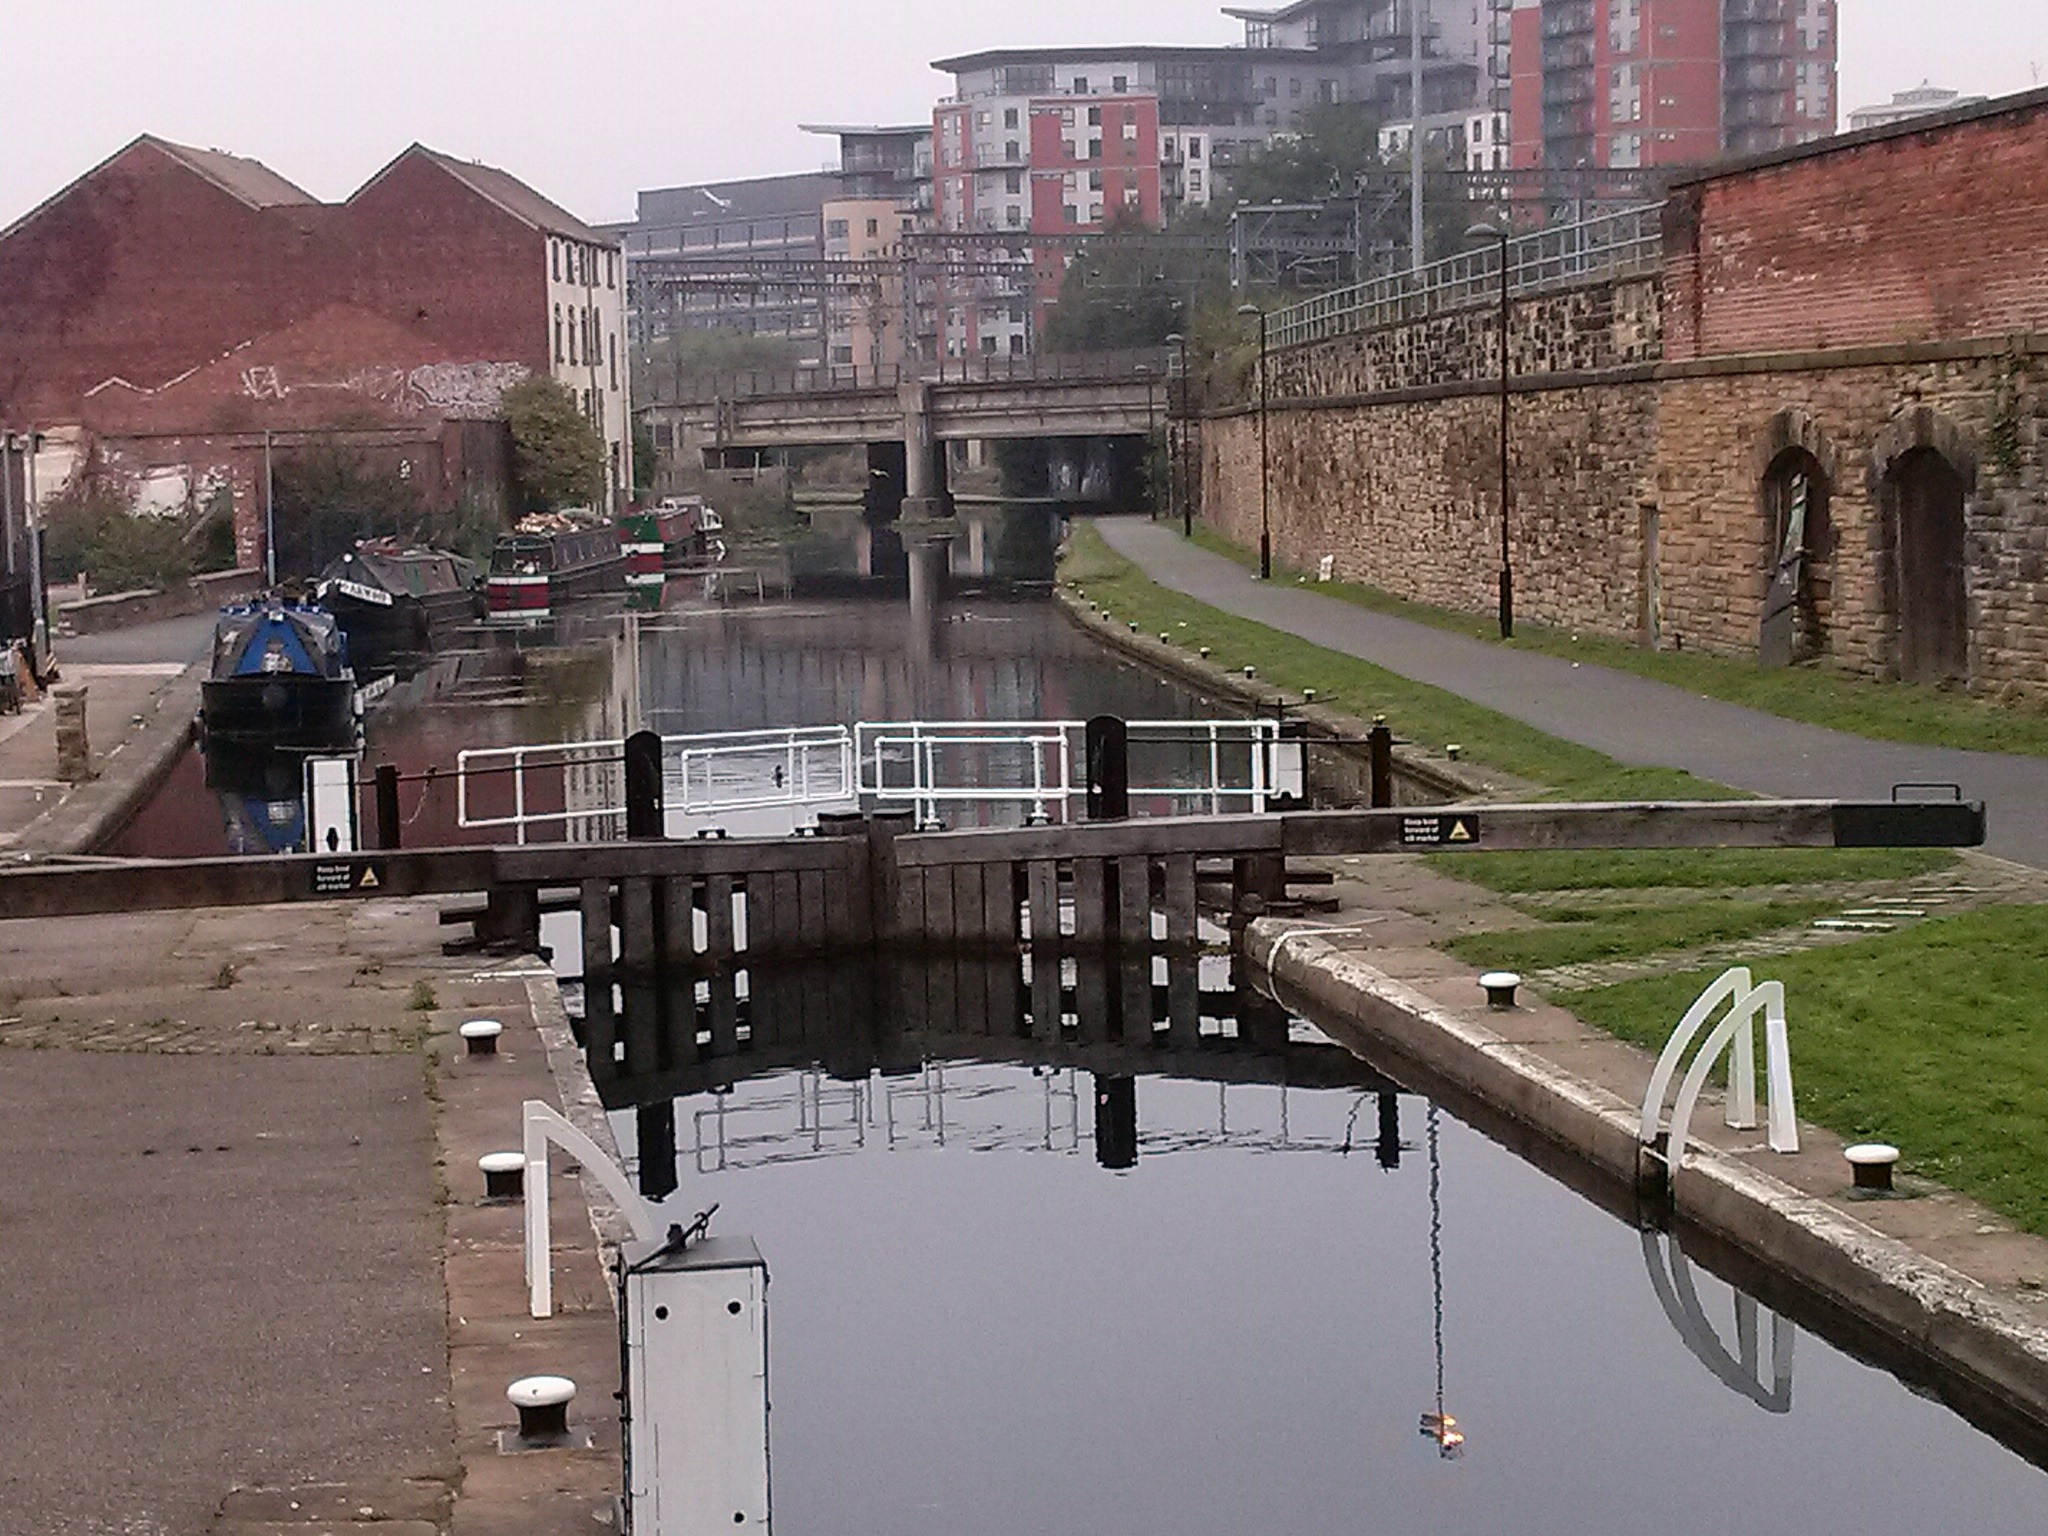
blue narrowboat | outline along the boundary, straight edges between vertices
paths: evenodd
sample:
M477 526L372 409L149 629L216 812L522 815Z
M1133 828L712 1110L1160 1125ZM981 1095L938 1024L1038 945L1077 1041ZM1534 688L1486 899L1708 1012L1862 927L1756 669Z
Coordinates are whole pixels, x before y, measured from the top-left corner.
M355 676L348 663L346 638L334 616L324 610L272 600L223 608L217 621L209 675L201 686L201 725L207 744L348 753L360 747L361 727Z

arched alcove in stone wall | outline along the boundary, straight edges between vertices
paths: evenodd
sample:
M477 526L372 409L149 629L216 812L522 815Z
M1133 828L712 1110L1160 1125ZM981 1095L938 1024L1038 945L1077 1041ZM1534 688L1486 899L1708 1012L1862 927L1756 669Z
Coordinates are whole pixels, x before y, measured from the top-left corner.
M1968 434L1946 414L1921 404L1896 415L1872 444L1870 475L1872 499L1879 510L1884 595L1892 639L1891 666L1901 680L1923 682L1963 681L1969 676L1970 574L1968 567L1968 506L1977 481L1977 451Z
M1768 665L1784 665L1826 654L1836 573L1835 558L1838 542L1830 507L1838 477L1838 458L1833 445L1811 414L1793 406L1774 413L1758 435L1750 456L1750 479L1757 497L1756 554L1762 595L1758 656Z

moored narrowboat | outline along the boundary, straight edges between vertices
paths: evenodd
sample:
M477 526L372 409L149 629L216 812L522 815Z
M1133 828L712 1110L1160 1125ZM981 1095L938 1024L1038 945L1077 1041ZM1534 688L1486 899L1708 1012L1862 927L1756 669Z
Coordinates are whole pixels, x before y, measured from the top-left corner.
M670 499L651 509L634 509L621 516L618 524L626 567L626 582L629 589L660 588L668 568L687 562L690 550L699 541L698 518L703 506L700 499Z
M512 531L500 536L494 549L485 593L491 618L536 621L549 618L569 598L619 589L625 559L616 525L579 523L557 513L524 519Z
M353 552L342 555L325 569L314 592L324 607L334 614L346 634L352 659L365 664L384 656L429 651L455 630L482 617L481 569L472 562L446 551L406 545L392 538L362 541Z
M217 621L209 673L201 686L201 725L207 744L347 753L360 748L361 728L355 676L348 663L347 640L334 616L324 610L268 599L260 603L222 608Z

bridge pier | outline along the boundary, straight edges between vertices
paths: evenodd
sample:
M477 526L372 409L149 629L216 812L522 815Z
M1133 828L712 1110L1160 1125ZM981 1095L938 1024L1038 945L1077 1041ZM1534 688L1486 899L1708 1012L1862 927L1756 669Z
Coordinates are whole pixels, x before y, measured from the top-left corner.
M906 555L911 628L914 641L925 655L935 649L947 584L950 547L957 531L948 520L910 522L907 515L913 503L906 500L906 519L899 527Z

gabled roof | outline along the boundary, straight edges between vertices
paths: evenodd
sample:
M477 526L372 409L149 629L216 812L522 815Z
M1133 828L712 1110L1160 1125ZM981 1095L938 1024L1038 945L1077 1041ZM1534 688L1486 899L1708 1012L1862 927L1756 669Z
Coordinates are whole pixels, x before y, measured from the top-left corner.
M612 239L580 220L506 171L474 161L464 161L415 142L350 196L352 201L408 157L416 156L427 160L503 211L538 230L587 243L610 244Z
M254 159L180 145L150 134L141 134L0 230L0 240L8 237L117 162L143 146L169 159L253 209L285 205L318 205L318 199Z
M134 142L148 144L181 163L251 207L263 208L285 204L314 204L318 199L256 160L213 149L204 150L177 144L146 134Z

